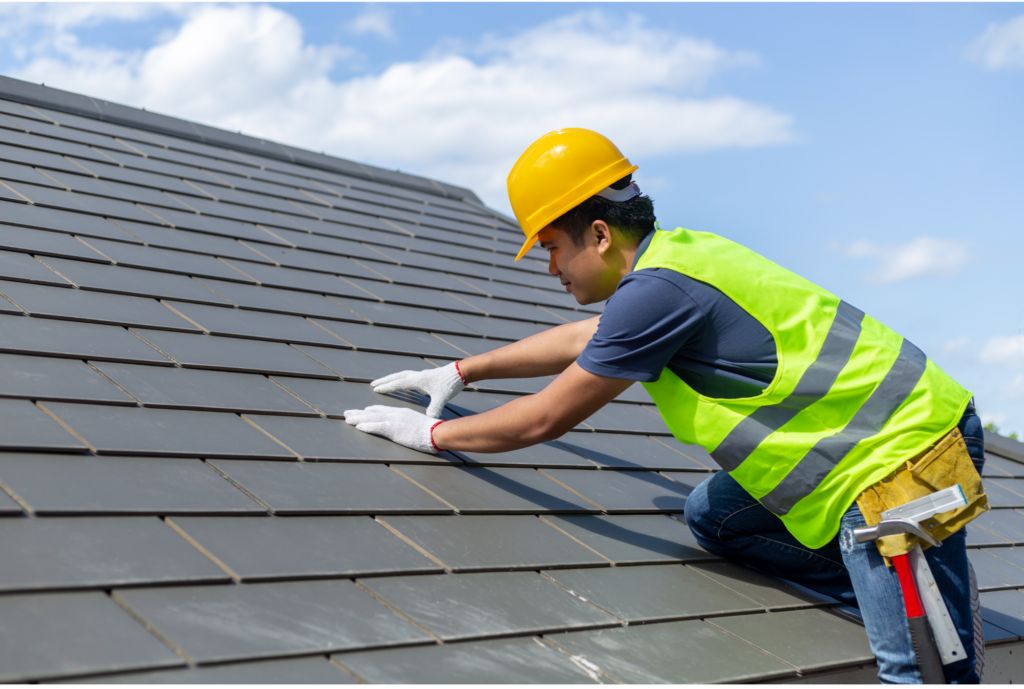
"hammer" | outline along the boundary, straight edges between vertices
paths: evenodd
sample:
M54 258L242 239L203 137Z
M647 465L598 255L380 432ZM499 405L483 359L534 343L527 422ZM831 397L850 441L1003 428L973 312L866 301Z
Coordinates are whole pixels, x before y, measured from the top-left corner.
M945 677L942 666L967 657L920 545L916 545L911 552L891 558L901 585L912 641L924 684L945 684ZM880 513L883 520L873 526L856 528L853 532L856 542L863 543L894 535L911 534L936 547L942 544L923 528L926 521L939 514L965 506L967 501L959 484Z

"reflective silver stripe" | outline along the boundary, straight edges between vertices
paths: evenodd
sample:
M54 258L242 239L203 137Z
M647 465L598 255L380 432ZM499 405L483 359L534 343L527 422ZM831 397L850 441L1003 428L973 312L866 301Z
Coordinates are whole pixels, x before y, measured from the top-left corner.
M925 370L927 359L923 352L905 338L898 357L883 379L842 431L819 441L772 491L760 499L761 504L777 515L786 515L797 502L813 492L829 473L862 440L877 434L917 385Z
M793 418L799 412L825 396L850 358L860 334L864 312L841 300L832 324L817 357L804 373L791 394L785 399L777 404L760 407L739 423L710 455L727 471L734 470L769 436Z

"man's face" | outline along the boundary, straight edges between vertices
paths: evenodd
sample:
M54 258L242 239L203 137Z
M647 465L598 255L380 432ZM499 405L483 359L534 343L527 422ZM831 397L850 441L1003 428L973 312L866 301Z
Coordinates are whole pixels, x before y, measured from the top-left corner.
M610 230L601 221L606 238L599 227L597 232L592 226L585 234L583 245L577 245L565 231L546 226L538 235L539 244L549 253L549 274L559 278L566 291L573 295L579 304L584 305L602 301L613 295L621 276L607 264L604 257L610 237Z

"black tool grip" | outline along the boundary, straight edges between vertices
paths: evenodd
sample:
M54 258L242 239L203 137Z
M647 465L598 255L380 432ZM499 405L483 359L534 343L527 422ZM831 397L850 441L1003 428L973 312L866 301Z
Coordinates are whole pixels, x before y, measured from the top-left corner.
M925 616L908 618L911 637L923 684L946 684L942 663L939 655L930 624Z

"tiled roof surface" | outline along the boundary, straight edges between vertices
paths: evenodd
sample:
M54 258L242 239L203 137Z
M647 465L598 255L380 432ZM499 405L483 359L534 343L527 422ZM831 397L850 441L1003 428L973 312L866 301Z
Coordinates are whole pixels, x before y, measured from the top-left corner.
M77 680L105 682L710 682L790 679L874 663L862 627L832 601L709 555L695 543L681 516L688 492L718 467L703 450L674 442L639 385L558 441L504 454L421 454L358 432L341 421L344 410L379 403L422 407L421 397L373 394L366 382L391 372L440 365L600 311L567 297L536 257L513 263L522 232L466 190L3 78L0 88L0 395L0 681ZM971 553L982 587L990 643L1017 641L1024 631L1024 543L1024 446L994 438L985 475L995 509L970 528ZM482 381L450 402L445 418L478 413L545 386L543 380Z

